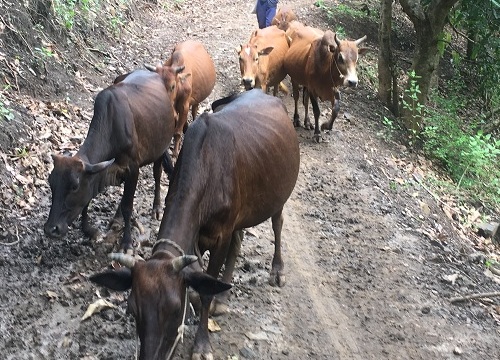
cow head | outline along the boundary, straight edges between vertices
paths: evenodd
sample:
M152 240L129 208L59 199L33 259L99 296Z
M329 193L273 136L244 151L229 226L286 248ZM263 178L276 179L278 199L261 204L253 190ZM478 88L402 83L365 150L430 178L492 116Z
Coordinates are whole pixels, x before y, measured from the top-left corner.
M179 330L182 325L187 303L186 293L188 285L202 295L211 295L228 290L231 286L216 279L200 271L196 271L188 265L197 261L197 257L193 255L184 255L176 257L167 251L156 251L151 258L146 261L138 261L130 255L120 254L111 254L112 259L116 260L127 266L114 270L110 270L91 276L90 280L99 285L118 291L131 290L128 300L127 311L135 318L137 334L140 340L140 354L139 359L156 360L170 358L175 348Z
M168 93L173 105L177 96L178 88L178 75L185 70L185 66L171 66L159 64L155 67L145 64L145 66L148 70L156 72L160 75L163 80L166 89Z
M273 47L267 47L259 51L256 45L247 44L245 45L240 45L236 50L238 54L239 58L240 72L241 72L242 82L246 90L252 90L256 85L256 79L260 71L259 66L260 57L268 55L273 49Z
M369 49L365 48L358 48L358 45L362 43L366 39L366 35L358 40L352 41L345 40L341 41L338 39L337 34L329 30L325 32L321 42L322 47L326 47L333 55L331 67L339 72L340 76L334 85L337 86L344 85L342 86L356 87L358 83L358 78L356 68L359 55L363 55Z
M62 237L68 232L68 227L79 215L95 194L93 184L95 176L110 166L114 161L114 159L94 164L90 164L76 157L53 155L54 168L48 179L52 194L52 203L48 219L44 226L44 231L46 235L55 238Z

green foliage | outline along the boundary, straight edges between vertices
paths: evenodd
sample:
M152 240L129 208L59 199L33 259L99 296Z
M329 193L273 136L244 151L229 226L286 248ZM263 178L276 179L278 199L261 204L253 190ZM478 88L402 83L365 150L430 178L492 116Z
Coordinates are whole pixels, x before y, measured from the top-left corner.
M342 15L351 17L355 19L359 19L366 18L368 15L364 11L357 9L351 7L345 4L338 4L332 7L325 4L324 0L319 0L314 3L314 5L324 11L329 19L334 19L337 15Z
M43 48L41 48L35 47L35 51L39 52L42 56L42 58L46 58L54 56L54 55L50 48L41 47Z
M0 92L0 120L5 120L10 121L14 119L14 115L10 109L8 107L8 102Z
M71 31L77 23L89 24L93 23L93 19L99 16L103 19L105 19L110 29L115 33L119 32L120 28L125 24L125 14L126 4L131 0L117 0L112 3L104 0L53 0L53 5L55 16L58 21L66 30Z
M484 134L479 128L480 120L475 124L466 124L458 115L464 106L464 101L457 94L448 98L438 97L434 98L435 107L426 109L427 116L425 121L426 125L422 134L424 151L426 155L439 161L448 172L458 188L465 189L479 200L496 206L500 205L500 140L496 140L489 134Z
M460 60L456 53L452 59L456 62L466 58L468 61L466 75L476 80L479 92L485 105L490 109L500 107L500 37L497 29L500 29L500 1L494 0L485 0L481 1L473 0L461 0L450 14L450 22L455 28L459 29L467 35L469 48L467 54L460 54Z
M424 115L424 110L425 106L419 101L420 87L417 80L421 78L421 76L417 75L415 71L411 70L408 74L408 88L405 89L405 95L402 100L403 108L407 110L409 115L408 116L412 119L412 123L419 124ZM417 130L413 129L410 138L412 143L416 135L415 131Z

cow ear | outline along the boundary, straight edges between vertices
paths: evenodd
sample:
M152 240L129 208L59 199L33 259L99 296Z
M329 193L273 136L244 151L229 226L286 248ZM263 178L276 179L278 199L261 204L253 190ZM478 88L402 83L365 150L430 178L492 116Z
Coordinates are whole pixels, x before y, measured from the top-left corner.
M86 162L83 162L84 167L84 171L88 174L95 174L104 170L110 166L111 165L112 165L115 160L114 157L113 159L95 164L90 164Z
M259 56L264 55L269 55L274 48L275 47L269 46L271 47L268 47L259 51Z
M364 55L372 49L368 48L359 48L358 51L358 55L362 56L363 55Z
M183 83L187 80L186 79L192 75L191 73L186 73L188 74L182 74L178 76L180 82Z
M219 293L231 289L232 285L222 282L207 274L198 270L193 272L185 272L184 278L187 284L200 294L205 295L214 295Z
M132 285L132 278L131 271L128 267L123 267L116 270L108 270L104 272L92 275L89 279L98 285L108 288L112 290L120 291L124 291L130 289Z

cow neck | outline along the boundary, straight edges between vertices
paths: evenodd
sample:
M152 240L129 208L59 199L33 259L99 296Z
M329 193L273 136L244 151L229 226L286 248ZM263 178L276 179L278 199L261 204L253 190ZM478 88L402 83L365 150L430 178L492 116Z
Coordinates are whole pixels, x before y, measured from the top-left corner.
M112 159L114 157L112 151L113 147L112 142L109 135L105 129L96 129L92 123L88 133L86 139L77 153L82 160L87 161L91 164L95 164L104 161Z

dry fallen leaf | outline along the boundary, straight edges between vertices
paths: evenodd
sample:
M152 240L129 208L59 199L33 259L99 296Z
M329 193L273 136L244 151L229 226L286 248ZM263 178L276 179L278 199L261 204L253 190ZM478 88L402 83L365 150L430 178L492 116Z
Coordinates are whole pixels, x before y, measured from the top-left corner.
M89 305L84 315L82 316L81 321L83 321L87 319L96 313L108 308L115 308L117 307L113 304L103 299L99 299L93 303Z
M221 331L221 329L217 322L214 320L210 318L208 320L208 330L211 332L216 332Z
M52 291L48 290L46 293L46 294L50 301L55 300L58 298L58 294Z

